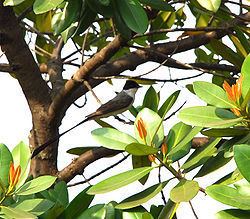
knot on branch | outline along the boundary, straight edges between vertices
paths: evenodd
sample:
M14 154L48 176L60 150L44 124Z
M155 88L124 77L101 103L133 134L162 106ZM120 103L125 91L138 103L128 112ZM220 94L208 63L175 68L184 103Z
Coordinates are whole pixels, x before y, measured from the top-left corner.
M4 45L11 43L12 41L7 34L0 32L0 44L1 46Z

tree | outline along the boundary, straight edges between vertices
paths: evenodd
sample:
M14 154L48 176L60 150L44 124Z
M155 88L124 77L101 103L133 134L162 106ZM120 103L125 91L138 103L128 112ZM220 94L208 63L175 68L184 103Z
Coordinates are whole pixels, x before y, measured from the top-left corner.
M153 87L149 88L142 103L142 107L132 108L131 112L136 118L134 122L136 134L134 138L111 128L111 125L101 121L97 121L103 128L94 130L93 134L103 147L91 149L81 154L70 164L60 171L57 170L58 140L52 143L32 159L30 174L34 177L47 174L54 175L67 183L77 175L82 173L85 167L101 158L117 154L125 150L133 155L134 170L118 177L126 179L138 172L138 177L129 180L139 180L144 183L147 175L152 169L151 162L159 163L170 171L180 182L171 192L171 200L167 202L165 210L174 206L179 202L188 201L194 197L199 190L205 192L196 181L187 180L183 174L203 165L197 175L202 176L226 164L234 155L223 156L234 148L235 159L241 174L248 180L248 175L242 161L242 150L248 154L249 134L249 57L250 47L248 26L250 19L248 1L237 1L215 0L198 1L126 0L78 0L74 1L24 0L1 0L0 5L0 46L9 63L0 63L0 71L10 73L19 82L27 101L32 117L33 128L30 137L30 148L33 150L59 134L58 130L68 108L80 97L90 91L94 94L92 89L105 81L117 77L126 70L133 70L143 63L154 62L162 66L178 69L185 69L188 73L192 70L198 70L200 74L172 80L172 82L193 78L202 74L212 74L212 83L198 82L187 86L189 90L212 106L181 110L179 118L183 121L174 125L166 137L163 133L163 125L166 114L178 97L179 91L169 96L160 96L166 101L159 107L159 96ZM186 51L192 51L196 57L196 63L188 63L184 60L176 60L171 56ZM130 77L142 84L171 81L167 79L158 80L146 75ZM185 157L191 149L191 142L195 151L178 172L171 164ZM72 77L67 79L62 76L66 65L78 66L78 70L72 73ZM103 133L124 139L117 149L110 145L114 138L104 139ZM73 42L77 49L62 57L62 50L67 42ZM153 189L160 192L167 182L163 182L145 192L152 194ZM103 190L102 184L98 184L87 191L92 194L98 194L98 189ZM30 31L35 39L35 47L30 46L26 37ZM207 193L216 199L216 187L210 187ZM192 192L185 197L178 188L185 190L192 188ZM79 65L74 62L76 53L81 61ZM138 205L123 204L121 208L134 207ZM209 137L195 138L199 132ZM246 211L248 208L228 203ZM172 38L168 36L173 32L179 33ZM211 168L212 162L218 162L215 168ZM107 183L113 183L116 178L111 178ZM194 20L194 26L190 26L189 20ZM180 136L175 136L175 132L181 132ZM218 139L218 137L231 137L224 139ZM241 73L244 79L238 79ZM150 141L148 136L154 136ZM36 50L33 55L31 49ZM242 143L245 147L238 147ZM237 83L233 87L229 85Z

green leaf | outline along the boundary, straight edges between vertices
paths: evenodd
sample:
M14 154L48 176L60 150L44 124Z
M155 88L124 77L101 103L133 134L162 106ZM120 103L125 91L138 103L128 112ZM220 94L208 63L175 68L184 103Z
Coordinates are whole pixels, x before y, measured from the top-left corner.
M13 207L16 209L18 209L23 211L28 212L32 214L37 215L37 216L42 214L51 208L54 204L55 203L49 200L43 199L28 199L17 203L17 204L10 206Z
M127 185L137 180L138 180L147 174L152 170L155 168L153 167L143 167L141 168L135 169L127 171L111 177L100 182L90 188L87 192L87 194L99 194L109 192Z
M21 175L18 182L16 186L16 189L23 185L29 175L30 169L30 158L31 154L30 149L28 145L21 141L17 146L13 149L12 154L15 167L17 167L19 164L21 167Z
M54 34L59 34L65 30L73 23L77 21L80 15L80 10L82 6L82 1L80 0L76 0L72 1L67 1L64 8L62 12L60 12L60 16L53 16L52 21L52 29L54 30Z
M35 0L33 7L33 9L36 15L37 14L41 14L49 11L56 8L57 6L61 4L64 0Z
M169 181L168 179L168 181L154 185L132 196L127 198L117 205L116 204L115 208L120 209L127 209L139 206L145 203L151 199L155 196L166 186Z
M224 204L225 204L244 210L250 210L250 196L246 196L242 195L234 188L228 186L222 185L213 185L206 188L206 192L209 196L218 201Z
M243 177L237 168L236 170L228 174L220 179L213 184L228 185L229 185L234 183L242 179L243 179Z
M144 144L145 144L144 140L140 138L139 133L136 126L138 124L138 120L141 119L142 119L146 129L147 133L146 140L146 144L149 145L156 147L159 147L161 144L163 140L164 136L164 129L162 124L162 120L158 114L151 110L147 108L143 108L138 114L136 118L134 128L135 126L135 136L139 143Z
M3 6L15 6L19 4L20 4L26 0L6 0L3 2Z
M38 218L34 215L30 213L23 211L24 210L8 207L2 206L0 207L1 211L0 210L1 214L2 217L2 213L5 217L3 217L7 219L12 218L23 218L32 219L36 219Z
M79 215L86 210L92 201L94 197L93 195L89 195L85 192L90 188L88 187L85 189L76 196L69 204L65 210L62 215L64 219L65 218L68 219L73 218L77 218L78 214Z
M156 112L157 112L159 101L159 97L155 90L152 86L150 86L145 95L144 98L142 107L144 108L148 108Z
M75 155L80 155L90 150L98 148L99 147L94 147L90 146L92 147L78 147L72 148L66 151L67 153Z
M170 156L173 161L177 160L186 155L189 151L191 147L191 142L194 136L199 133L202 128L200 127L194 127L181 141L179 141L177 145L170 149L169 154L168 152L168 157Z
M52 185L53 185L57 177L51 176L41 176L39 177L27 182L18 189L15 193L17 195L28 195L37 193L44 190L48 188Z
M140 206L141 207L137 207L132 209L123 210L122 213L122 218L125 219L154 219L151 214L148 213L144 208Z
M233 157L227 158L225 158L224 155L224 151L220 151L216 156L213 156L208 159L201 168L198 172L194 177L195 178L204 176L212 172L217 170L221 167L228 163L232 158Z
M138 0L143 4L149 6L152 8L163 11L174 11L174 8L166 2L161 0L153 0L155 1L149 0Z
M246 98L248 92L250 88L250 76L249 72L250 66L250 53L245 59L242 65L241 72L243 77L242 86L242 94L243 98Z
M195 106L197 107L192 107L181 110L178 116L178 118L182 121L187 124L204 127L217 128L225 128L230 127L239 123L244 119L241 117L237 117L231 112L227 110L218 108L211 106Z
M219 9L221 2L221 0L197 0L200 5L206 9L213 12L217 12L218 8Z
M235 145L234 148L234 158L238 168L240 172L244 177L246 179L250 182L250 174L249 170L250 166L250 145L244 144L240 144L242 145Z
M176 216L176 211L179 205L179 203L176 203L174 202L170 199L169 199L159 215L158 219L169 219L176 218L173 216Z
M145 33L146 29L147 31L148 23L148 19L145 11L138 1L139 0L135 0L119 1L119 0L115 2L117 3L119 12L124 21L129 28L134 31L141 34Z
M196 95L207 103L211 105L215 106L219 108L235 108L236 106L231 102L229 100L227 96L225 91L220 87L212 83L201 81L197 81L193 83L193 87L196 94Z
M215 217L217 218L215 219L249 219L250 217L250 211L245 211L238 209L226 209L228 210L223 210L216 213Z
M128 144L138 142L133 137L125 133L124 133L112 128L100 128L93 130L91 133L93 137L94 140L103 146L110 149L119 150L125 150L125 148Z
M181 180L170 192L170 199L176 203L183 202L187 202L191 200L191 199L195 197L199 190L199 187L198 182L190 180Z
M162 117L167 114L168 110L169 111L176 101L180 93L180 90L178 90L176 91L167 98L167 99L162 105L158 111L159 116Z
M212 139L212 140L202 147L201 147L194 151L181 167L182 170L183 168L185 173L190 171L206 162L217 150L215 146L220 142L221 138L215 138L217 139Z
M215 137L227 137L238 136L245 135L249 133L249 130L243 127L235 127L231 128L217 129L212 129L202 130L202 132L201 132L203 135Z
M150 146L144 145L145 144L136 143L132 143L128 145L127 145L125 149L127 152L133 155L137 156L141 156L155 154L159 151L157 149Z
M89 208L85 211L80 214L77 218L78 219L106 219L106 214L105 205L103 204L98 204L96 205L95 205Z
M152 166L151 165L151 161L149 161L148 156L133 156L132 154L132 161L133 169L144 167ZM145 184L149 176L149 174L146 175L140 179L138 181L143 185Z
M0 175L0 191L2 194L3 188L1 187L7 188L7 187L9 183L8 179L9 175L9 173L10 163L13 162L12 154L11 153L6 145L2 144L0 144L0 170L1 168Z

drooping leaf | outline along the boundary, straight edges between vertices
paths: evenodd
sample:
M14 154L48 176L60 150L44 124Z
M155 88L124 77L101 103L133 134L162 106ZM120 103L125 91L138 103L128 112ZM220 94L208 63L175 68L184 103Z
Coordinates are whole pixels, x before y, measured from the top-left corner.
M41 176L39 177L27 182L18 189L15 193L15 194L20 195L28 195L36 193L44 190L48 188L54 183L57 178L58 177L50 176Z
M186 180L182 179L170 192L170 199L176 203L183 202L187 202L191 200L191 199L195 197L199 190L199 186L197 182L195 181L190 180Z
M118 6L119 14L120 12L121 16L128 27L135 32L143 34L147 29L148 25L148 19L146 14L143 8L138 1L139 0L120 1L116 1L116 2Z
M212 83L207 82L203 81L197 81L193 83L193 87L196 94L196 95L207 103L217 107L220 108L234 108L236 107L228 98L225 91L220 87Z
M246 179L250 182L250 174L249 170L250 166L250 145L246 144L243 144L239 145L235 145L234 148L234 158L238 168L240 172L244 177Z
M125 133L123 133L115 129L109 128L100 128L93 130L91 133L93 137L93 139L99 143L104 147L116 150L125 150L125 148L128 144L138 142L133 137Z
M41 14L56 8L59 4L60 4L65 0L35 0L33 7L33 9L36 15L37 14Z
M128 145L127 145L125 149L127 152L133 155L137 156L141 156L153 154L155 154L159 151L156 148L142 144L138 143L132 143Z
M155 167L143 167L141 168L135 169L127 171L111 177L100 182L90 188L87 192L87 194L99 194L109 192L127 185L137 180L138 180L150 172Z
M231 112L227 110L210 106L197 106L195 107L186 108L182 110L181 110L178 116L180 120L187 124L204 127L217 128L227 128L240 123L243 119L242 117L237 117Z
M134 195L128 198L127 198L117 205L116 204L115 208L120 209L127 209L132 208L138 206L139 206L144 203L145 203L151 199L161 191L166 185L169 181L165 181L167 182L160 183L152 186L146 189L141 192Z
M218 201L225 204L244 210L250 210L250 196L245 196L240 194L237 190L237 189L227 186L223 185L213 185L206 188L206 192L209 196Z

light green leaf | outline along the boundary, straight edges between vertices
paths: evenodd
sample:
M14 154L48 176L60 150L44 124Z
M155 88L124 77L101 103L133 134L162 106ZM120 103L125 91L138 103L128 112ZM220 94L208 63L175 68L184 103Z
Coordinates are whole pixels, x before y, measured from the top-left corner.
M35 0L33 7L34 13L37 14L41 14L56 8L59 4L60 4L65 0Z
M180 90L178 90L176 91L167 98L167 99L162 105L158 111L159 116L162 117L169 111L176 101L180 93Z
M237 168L235 171L231 172L220 179L213 184L228 185L229 185L234 183L242 179L243 179L243 177Z
M211 141L202 147L195 150L185 162L182 166L181 169L182 169L186 170L184 171L185 173L190 171L206 162L217 150L215 146L220 142L221 138L217 138L212 140Z
M153 167L141 167L143 168L139 168L127 171L111 177L100 182L90 188L87 192L87 194L99 194L109 192L127 185L137 180L138 180L147 174L152 170L155 168Z
M178 116L178 118L182 121L187 124L204 127L217 128L226 128L240 123L243 119L242 117L237 117L231 112L227 110L218 108L211 106L195 106L197 107L192 107L181 110Z
M242 86L242 94L243 98L246 98L248 92L250 88L250 72L249 74L250 70L249 71L250 67L250 53L245 59L242 65L241 72L243 77ZM249 99L248 100L249 102Z
M46 189L50 187L54 183L57 178L58 177L50 176L41 176L39 177L27 182L18 189L15 193L17 195L28 195L37 193Z
M164 136L164 129L162 124L162 120L160 116L158 114L151 110L147 108L143 108L138 114L136 118L134 128L135 126L135 136L139 143L144 144L145 144L144 140L140 138L139 133L136 126L138 124L138 120L141 119L142 119L145 126L147 132L146 141L147 145L152 145L150 146L158 147L160 146L163 140Z
M136 143L132 143L128 145L127 145L125 149L127 152L133 155L137 156L141 156L155 154L159 151L157 149L150 146L149 146L142 144Z
M128 27L135 32L143 34L147 29L148 25L148 19L144 9L143 8L138 1L139 0L130 0L126 1L117 1L118 9L121 16Z
M138 142L133 137L125 133L124 133L112 128L100 128L93 130L91 133L93 137L94 140L103 146L110 149L119 150L125 150L125 148L128 144Z
M142 107L144 108L148 108L156 112L157 112L159 101L159 97L154 88L152 87L154 86L150 86L145 95L143 101L143 103Z
M249 172L250 166L250 145L244 144L240 144L242 145L235 145L234 148L234 158L238 168L240 172L244 177L246 179L250 182L250 170Z
M0 208L1 213L3 213L5 217L4 218L8 219L17 218L21 218L26 219L24 218L30 219L34 219L38 218L34 215L30 213L23 211L24 210L9 207L1 206Z
M226 209L228 210L223 210L216 213L215 217L217 218L215 219L249 219L250 217L250 211L245 211L238 209Z
M250 196L246 196L242 195L234 188L228 186L222 185L213 185L206 188L206 192L209 196L218 201L224 204L225 204L244 210L250 210Z
M199 187L198 182L190 180L186 180L182 179L170 192L170 199L176 203L183 202L187 202L191 200L191 199L195 197L199 190Z
M78 219L106 219L106 214L105 205L103 204L98 204L96 205L95 205L91 207L86 210L81 214L76 218Z
M215 106L219 108L235 108L235 106L228 98L225 91L220 87L212 83L201 81L197 81L193 83L193 87L196 94L196 95L207 103L211 105Z
M28 199L17 203L17 204L10 206L13 207L16 209L17 209L37 215L37 216L42 214L51 208L55 203L49 200L43 199Z
M206 9L213 12L217 12L218 8L219 9L221 2L221 0L197 0L200 5Z
M12 154L15 167L16 168L19 164L21 167L21 175L19 180L16 186L16 189L23 185L27 178L29 174L30 168L30 158L31 154L30 149L28 145L21 141L17 146L13 149Z
M135 207L145 203L151 199L156 195L166 186L169 181L168 179L168 181L154 185L132 196L127 198L117 205L116 204L115 208L120 209L127 209Z
M26 0L5 0L3 3L4 6L15 6L19 4L20 4Z
M0 177L0 185L1 189L0 190L0 194L3 190L2 186L3 187L7 188L8 184L9 184L8 180L10 164L13 160L12 155L7 146L3 144L0 144Z

